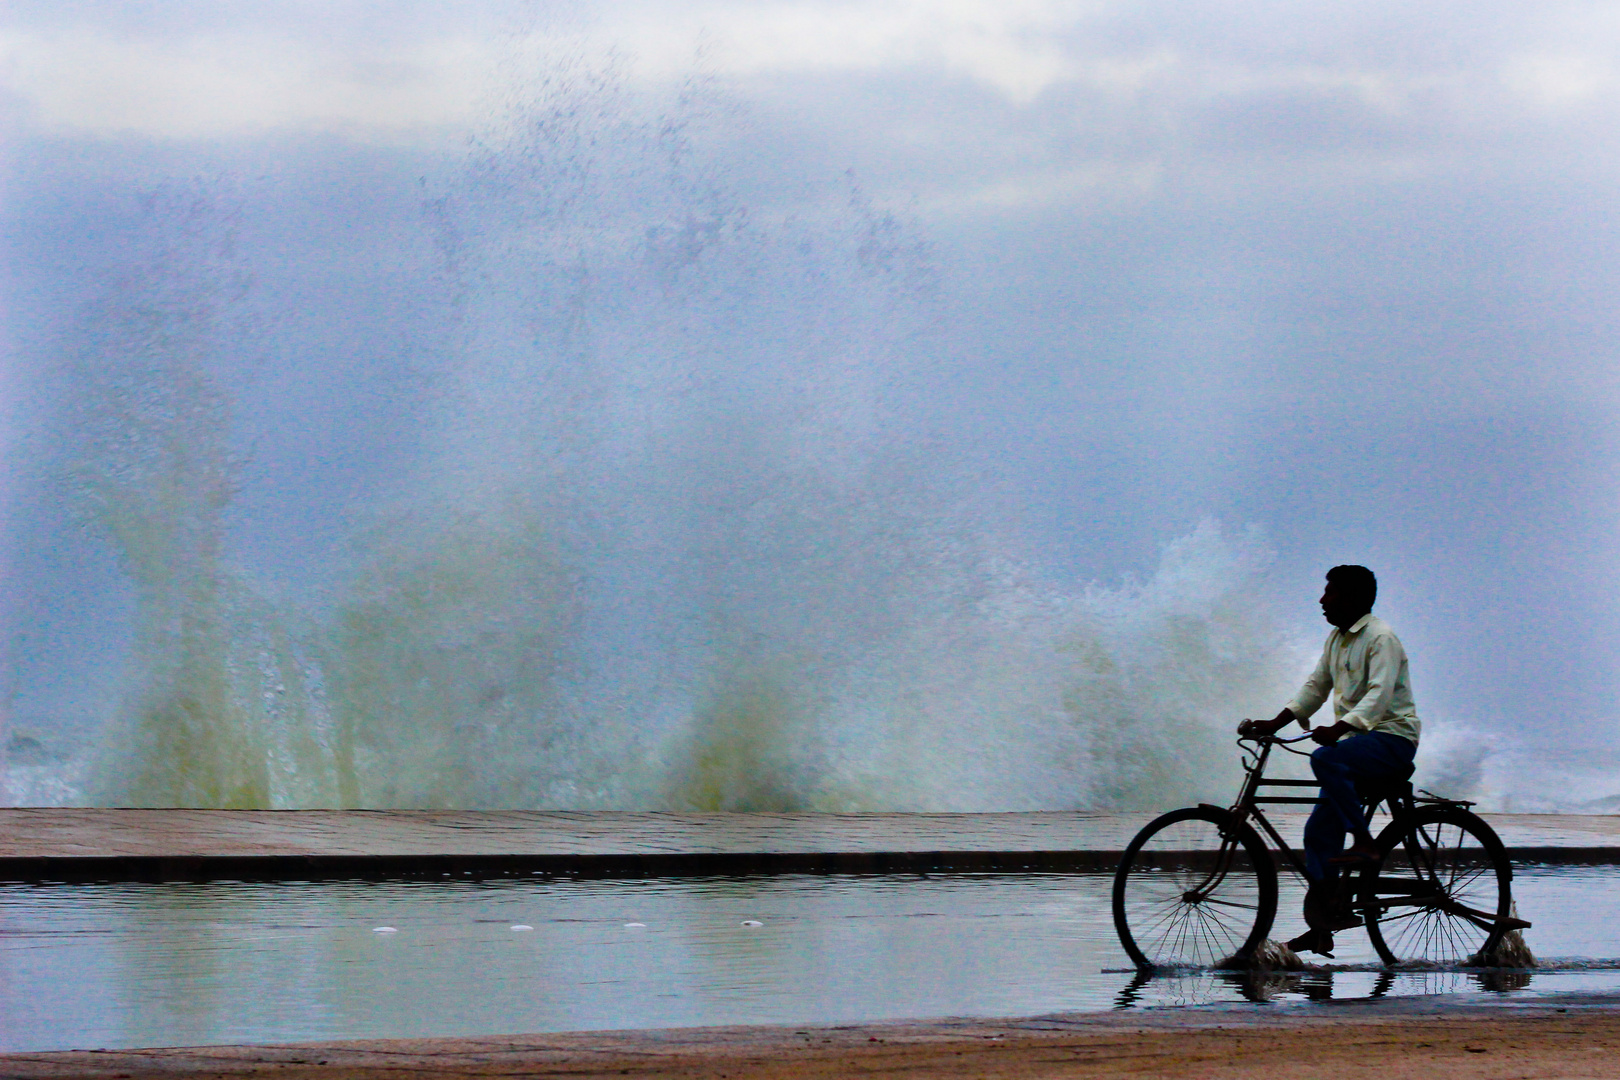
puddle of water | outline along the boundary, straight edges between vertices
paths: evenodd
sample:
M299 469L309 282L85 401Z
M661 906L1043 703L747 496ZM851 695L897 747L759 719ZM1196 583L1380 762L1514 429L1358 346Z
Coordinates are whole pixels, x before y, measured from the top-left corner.
M1209 973L1143 981L1128 971L1111 923L1108 875L755 878L513 882L0 886L0 1050L22 1050L463 1035L749 1023L829 1023L955 1015L1009 1016L1122 1007L1446 993L1523 995L1620 987L1620 947L1609 928L1620 924L1620 867L1546 867L1521 870L1515 889L1537 955L1559 966L1504 985L1466 972L1381 973L1361 932L1343 933L1336 968L1256 984ZM1278 934L1293 933L1299 894L1285 890Z

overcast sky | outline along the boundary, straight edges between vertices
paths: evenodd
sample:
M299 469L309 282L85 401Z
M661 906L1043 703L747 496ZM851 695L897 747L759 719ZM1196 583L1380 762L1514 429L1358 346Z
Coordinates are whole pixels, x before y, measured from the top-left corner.
M142 227L141 192L203 176L244 200L251 265L279 352L243 396L255 463L243 494L238 556L267 578L310 579L335 544L334 515L381 486L404 447L392 401L418 385L392 371L410 345L384 339L412 287L374 288L385 251L476 135L548 70L611 69L650 101L699 76L728 110L711 151L736 198L782 220L852 173L863 194L927 244L939 274L946 355L920 425L951 431L953 451L1002 496L1022 556L1067 589L1152 574L1162 547L1212 518L1233 531L1257 525L1276 554L1267 598L1302 640L1324 631L1314 608L1322 570L1339 561L1370 564L1385 583L1381 607L1412 652L1420 709L1532 745L1569 739L1612 748L1620 665L1617 384L1620 337L1620 6L1601 2L1044 2L1036 0L544 4L275 2L11 2L0 19L5 281L6 598L20 724L73 726L66 690L109 678L84 650L119 637L114 561L70 521L53 469L68 386L62 354L84 294L126 259Z

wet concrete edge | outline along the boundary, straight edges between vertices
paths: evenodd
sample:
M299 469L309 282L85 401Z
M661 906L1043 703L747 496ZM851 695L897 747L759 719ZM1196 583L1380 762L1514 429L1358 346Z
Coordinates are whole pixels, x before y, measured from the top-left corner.
M0 858L0 882L51 883L210 881L408 880L415 879L539 877L613 878L811 874L883 875L939 873L1109 873L1116 868L1123 852L1103 849L1058 851L698 852L491 855L483 854L347 855L288 854L225 856L49 856ZM1620 865L1620 847L1509 847L1508 854L1515 865Z

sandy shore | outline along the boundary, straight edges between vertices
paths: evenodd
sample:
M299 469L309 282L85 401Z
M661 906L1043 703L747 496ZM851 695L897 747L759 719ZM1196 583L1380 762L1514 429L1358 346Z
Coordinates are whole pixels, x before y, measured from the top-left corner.
M1466 1007L1418 1002L1351 1003L1324 1009L1166 1010L1129 1014L1083 1014L1005 1021L958 1020L841 1027L743 1027L465 1039L410 1040L129 1051L84 1051L0 1056L0 1077L45 1080L73 1077L130 1080L218 1077L339 1080L453 1077L625 1077L692 1078L978 1077L1287 1078L1379 1077L1385 1080L1469 1078L1620 1078L1620 1007L1611 999L1597 1003L1566 1002L1514 1007Z

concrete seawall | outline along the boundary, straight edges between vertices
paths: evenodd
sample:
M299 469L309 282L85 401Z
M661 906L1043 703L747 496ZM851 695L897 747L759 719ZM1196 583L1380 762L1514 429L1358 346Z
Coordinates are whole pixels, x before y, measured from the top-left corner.
M449 811L245 811L60 808L0 808L0 881L308 880L350 878L421 878L553 875L596 876L730 875L795 873L1092 872L1112 870L1129 839L1153 814L1027 813L955 814L888 814ZM1620 815L1486 815L1519 863L1620 863ZM1285 837L1297 837L1304 817L1298 814L1272 814Z

